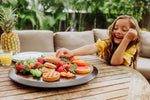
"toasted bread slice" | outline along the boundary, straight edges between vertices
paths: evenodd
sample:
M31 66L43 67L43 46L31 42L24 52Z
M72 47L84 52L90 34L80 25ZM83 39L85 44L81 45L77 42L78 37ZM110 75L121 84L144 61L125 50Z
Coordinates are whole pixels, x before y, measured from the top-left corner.
M42 73L46 73L51 71L53 69L51 69L44 67L39 69Z
M46 61L50 63L56 63L61 60L59 59L61 58L56 58L55 56L52 56L45 58Z
M61 71L60 76L70 78L75 76L73 73L69 72L62 72Z
M46 67L52 69L56 69L57 68L56 65L55 65L51 63L46 62L44 65L44 67Z
M51 72L43 73L42 77L44 81L50 82L51 81L55 81L60 79L60 73L54 70L49 71Z

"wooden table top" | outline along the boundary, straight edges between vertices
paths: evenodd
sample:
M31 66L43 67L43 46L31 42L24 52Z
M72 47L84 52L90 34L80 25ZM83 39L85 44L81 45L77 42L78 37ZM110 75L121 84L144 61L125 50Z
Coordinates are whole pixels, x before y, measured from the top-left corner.
M122 100L150 100L150 86L146 79L138 72L129 67L125 66L112 66L105 64L102 60L95 56L80 56L79 58L89 62L89 63L94 65L98 69L98 73L96 77L92 80L84 84L76 86L61 88L39 88L27 86L17 83L13 81L8 77L8 73L9 71L13 66L13 65L9 67L0 66L0 100L20 100L25 99L29 100L33 99L40 100L115 100L113 99Z

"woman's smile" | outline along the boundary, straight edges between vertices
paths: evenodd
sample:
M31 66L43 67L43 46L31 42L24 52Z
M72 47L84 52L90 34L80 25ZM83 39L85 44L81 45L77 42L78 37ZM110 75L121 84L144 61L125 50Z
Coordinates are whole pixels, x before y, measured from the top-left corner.
M116 44L120 44L124 37L127 32L129 31L130 27L130 23L128 19L119 19L116 23L114 28L113 29L113 37L114 41Z
M121 40L122 42L123 36L121 36L114 34L114 41L116 44L120 44Z
M115 35L113 36L118 39L123 39L123 36Z

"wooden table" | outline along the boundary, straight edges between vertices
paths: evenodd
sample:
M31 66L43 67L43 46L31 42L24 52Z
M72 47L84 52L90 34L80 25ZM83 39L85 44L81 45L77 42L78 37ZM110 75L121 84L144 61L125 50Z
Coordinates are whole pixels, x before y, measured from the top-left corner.
M33 99L44 100L117 100L150 100L150 88L149 84L145 78L138 72L128 67L124 66L110 66L106 64L102 60L97 57L93 56L81 56L79 58L89 62L90 63L97 67L98 71L99 71L98 74L95 79L92 80L84 84L76 86L71 87L59 88L52 89L40 88L31 87L20 84L13 81L8 77L8 72L13 66L13 65L9 67L4 67L0 66L0 100L20 100L24 99L29 100Z

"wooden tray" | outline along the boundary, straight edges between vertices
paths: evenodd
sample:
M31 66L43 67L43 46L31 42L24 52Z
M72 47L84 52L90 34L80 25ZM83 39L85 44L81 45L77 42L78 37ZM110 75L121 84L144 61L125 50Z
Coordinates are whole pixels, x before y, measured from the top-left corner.
M31 75L25 75L17 74L16 70L15 69L11 69L9 72L9 78L16 82L24 85L36 87L47 88L53 88L66 87L78 85L83 84L95 78L98 73L98 71L96 67L92 66L90 66L92 70L91 71L90 73L86 74L75 74L75 77L73 78L61 78L57 81L51 82L47 82L43 81L42 77L38 79L34 79Z

